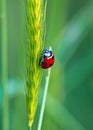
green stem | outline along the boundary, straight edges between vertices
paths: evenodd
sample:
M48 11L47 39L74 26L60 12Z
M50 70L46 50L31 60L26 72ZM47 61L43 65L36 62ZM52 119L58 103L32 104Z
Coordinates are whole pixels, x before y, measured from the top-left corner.
M9 123L8 116L9 118L8 111L9 113L8 108L8 102L7 87L7 77L8 79L7 74L7 25L6 10L6 0L1 0L1 17L2 15L1 23L2 27L1 30L2 28L1 35L1 41L2 39L1 44L2 42L1 47L2 47L1 50L1 54L2 58L1 56L2 60L1 58L2 62L2 82L3 96L2 103L3 117L3 130L9 130Z
M42 123L43 119L44 112L46 101L46 100L48 89L49 84L50 74L51 69L49 67L48 71L48 75L47 75L45 84L44 95L43 99L40 113L38 126L37 130L41 130Z
M28 130L32 130L32 128L30 127L28 127Z

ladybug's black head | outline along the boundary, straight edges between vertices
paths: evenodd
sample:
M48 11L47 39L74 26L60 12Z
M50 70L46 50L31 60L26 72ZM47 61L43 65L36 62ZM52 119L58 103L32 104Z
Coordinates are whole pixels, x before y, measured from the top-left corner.
M44 58L48 58L48 57L52 56L52 52L48 49L45 49L43 53L44 54Z

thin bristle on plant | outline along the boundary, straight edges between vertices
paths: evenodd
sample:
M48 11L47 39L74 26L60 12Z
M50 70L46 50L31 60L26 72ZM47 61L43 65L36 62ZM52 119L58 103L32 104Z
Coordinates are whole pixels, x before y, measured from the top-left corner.
M25 0L26 6L26 31L27 35L26 50L26 63L27 61L26 70L26 100L27 106L28 122L28 128L32 127L32 126L34 119L36 111L37 106L38 94L40 79L40 69L39 64L40 54L42 50L43 29L42 25L43 23L43 0Z
M37 130L41 130L42 124L44 113L44 112L46 101L48 89L50 76L51 68L49 68L48 71L48 75L46 77L45 85L44 89L43 100L42 101L41 108L40 112L38 125Z

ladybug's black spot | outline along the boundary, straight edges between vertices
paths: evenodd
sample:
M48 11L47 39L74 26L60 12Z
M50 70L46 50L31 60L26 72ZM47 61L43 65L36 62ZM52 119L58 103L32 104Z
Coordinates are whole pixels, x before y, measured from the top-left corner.
M47 63L44 63L44 65L47 65Z
M54 56L51 58L54 59Z
M48 65L50 66L54 65L52 64Z

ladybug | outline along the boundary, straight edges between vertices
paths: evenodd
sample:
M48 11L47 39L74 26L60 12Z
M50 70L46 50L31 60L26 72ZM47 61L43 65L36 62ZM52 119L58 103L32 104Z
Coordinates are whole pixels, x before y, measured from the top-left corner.
M44 50L41 57L40 64L43 69L46 69L51 67L54 63L54 53L49 49L44 49Z

